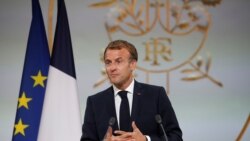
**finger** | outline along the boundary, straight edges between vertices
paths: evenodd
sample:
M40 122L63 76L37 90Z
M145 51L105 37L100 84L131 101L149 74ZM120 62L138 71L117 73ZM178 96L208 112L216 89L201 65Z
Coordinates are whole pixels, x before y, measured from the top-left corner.
M129 132L122 134L121 137L124 138L131 138L132 137L132 133L130 132Z
M105 135L104 140L106 139L110 139L112 135L112 127L108 127L108 129Z
M120 135L125 134L127 132L120 130L115 130L114 133Z
M132 134L132 132L127 132L118 130L114 132L116 133L115 134L122 138L131 138Z
M133 131L137 129L137 127L135 123L135 121L133 121L132 124Z
M108 127L107 136L110 137L112 136L112 127Z
M126 141L126 139L124 138L119 137L121 136L112 136L111 141Z

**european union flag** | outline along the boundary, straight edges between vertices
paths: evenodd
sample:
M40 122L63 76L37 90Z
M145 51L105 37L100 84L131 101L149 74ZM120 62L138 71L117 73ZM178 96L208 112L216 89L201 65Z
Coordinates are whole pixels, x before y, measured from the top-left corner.
M39 2L38 0L32 0L32 19L31 24L27 46L25 59L19 95L16 115L14 127L12 141L36 141L37 139L40 121L43 105L47 77L50 60L49 50L46 35L42 14Z

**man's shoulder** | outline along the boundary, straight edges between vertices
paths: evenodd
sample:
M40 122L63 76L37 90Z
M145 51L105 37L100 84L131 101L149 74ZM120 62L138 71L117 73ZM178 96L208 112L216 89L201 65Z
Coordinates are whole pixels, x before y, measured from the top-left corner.
M107 94L112 94L113 92L113 88L111 87L107 88L106 89L94 94L90 96L89 97L93 99L99 99L105 97L106 97Z
M135 80L136 84L135 82L135 87L140 87L144 89L144 88L153 89L164 89L164 87L157 85L150 84L136 81Z
M164 87L162 86L155 85L139 82L135 82L135 87L134 89L136 93L148 93L146 94L151 93L155 95L155 96L159 94L162 95L160 94L164 94L165 96L166 92L166 91Z

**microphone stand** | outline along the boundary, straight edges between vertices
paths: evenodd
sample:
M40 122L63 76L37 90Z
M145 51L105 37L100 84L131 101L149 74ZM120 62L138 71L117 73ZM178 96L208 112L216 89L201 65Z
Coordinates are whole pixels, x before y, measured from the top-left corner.
M156 115L155 118L156 122L159 124L164 135L165 141L168 141L168 137L167 136L164 128L162 124L162 119L160 115Z

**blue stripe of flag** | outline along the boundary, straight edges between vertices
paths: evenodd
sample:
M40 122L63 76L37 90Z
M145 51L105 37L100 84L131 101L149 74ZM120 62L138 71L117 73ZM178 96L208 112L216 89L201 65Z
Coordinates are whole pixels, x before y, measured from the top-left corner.
M58 69L75 78L76 78L75 68L73 54L71 39L70 31L69 26L68 20L67 13L64 0L58 0L58 8L57 23L54 41L52 55L51 61L51 65Z

